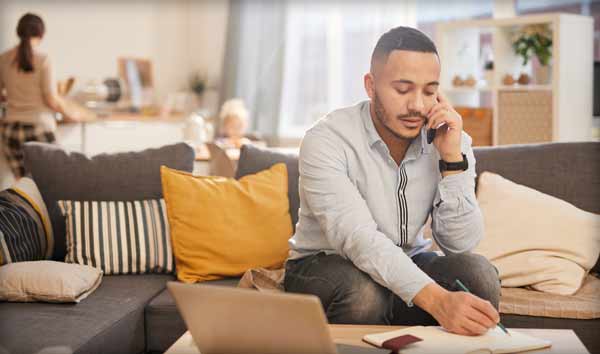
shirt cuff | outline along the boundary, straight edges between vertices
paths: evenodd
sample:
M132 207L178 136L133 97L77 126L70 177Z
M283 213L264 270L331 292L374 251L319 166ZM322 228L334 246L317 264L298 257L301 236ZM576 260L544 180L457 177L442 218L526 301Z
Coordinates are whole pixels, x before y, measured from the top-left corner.
M472 183L473 178L468 170L460 173L449 175L442 178L438 185L439 196L441 201L445 201L453 197L464 195L468 190L473 188Z
M392 289L407 305L409 307L413 307L413 299L423 288L429 284L434 282L425 272L421 272L417 279L413 281L408 285L403 287L400 289Z

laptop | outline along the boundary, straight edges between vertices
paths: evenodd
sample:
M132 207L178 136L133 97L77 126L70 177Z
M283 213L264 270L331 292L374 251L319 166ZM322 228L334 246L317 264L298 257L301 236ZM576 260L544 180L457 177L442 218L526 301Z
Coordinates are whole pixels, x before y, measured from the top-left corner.
M254 290L221 286L168 282L167 287L174 298L178 309L201 354L373 354L390 353L386 350L339 344L334 344L320 300L316 296L310 295L282 293L267 293Z

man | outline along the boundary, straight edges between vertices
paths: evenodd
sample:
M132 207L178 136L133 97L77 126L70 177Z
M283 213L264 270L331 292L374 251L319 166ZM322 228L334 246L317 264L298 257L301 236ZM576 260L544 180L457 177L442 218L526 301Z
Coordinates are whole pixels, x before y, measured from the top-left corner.
M330 323L430 325L441 325L451 332L467 335L479 335L498 324L499 281L496 270L485 258L468 252L483 238L483 221L474 192L475 164L470 137L462 131L462 119L439 91L440 62L434 43L424 34L412 28L397 27L384 34L379 40L372 55L370 72L364 76L364 85L370 99L355 106L334 111L318 122L305 134L300 151L300 214L295 235L290 241L290 256L286 264L285 289L290 292L309 293L320 297ZM433 236L446 256L427 251L431 242L423 238L423 226L431 214ZM426 142L428 128L438 128L432 145ZM470 289L471 293L459 291L457 279Z

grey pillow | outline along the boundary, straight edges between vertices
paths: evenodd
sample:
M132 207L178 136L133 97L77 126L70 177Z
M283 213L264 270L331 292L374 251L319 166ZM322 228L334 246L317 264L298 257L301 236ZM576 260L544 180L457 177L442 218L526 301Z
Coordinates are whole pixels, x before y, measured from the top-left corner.
M235 178L238 179L246 175L254 174L267 169L277 163L286 163L288 174L288 192L289 208L292 221L292 225L295 232L295 226L298 221L299 199L299 192L298 188L299 178L299 173L298 156L294 154L287 154L266 149L262 149L251 145L244 145L241 149L238 165Z
M187 144L181 143L141 151L99 155L88 157L82 153L66 151L56 145L34 142L25 144L25 169L30 172L42 195L48 209L55 237L54 251L52 259L63 261L66 253L66 242L65 221L57 204L57 200L71 200L88 201L93 200L116 201L124 201L162 198L162 188L160 176L160 166L164 165L174 169L192 172L195 154L193 148Z

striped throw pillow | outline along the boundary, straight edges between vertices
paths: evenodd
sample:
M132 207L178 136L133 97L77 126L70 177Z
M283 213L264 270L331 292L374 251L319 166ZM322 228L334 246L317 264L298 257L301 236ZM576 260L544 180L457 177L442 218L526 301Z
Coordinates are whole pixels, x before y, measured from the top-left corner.
M103 270L105 275L156 273L172 273L175 269L164 199L157 200L127 201L58 201L59 206L66 219L67 231L67 251L66 262L92 266Z
M8 189L0 192L0 265L17 262L42 260L49 259L53 251L54 240L47 210L37 187L32 179L26 177L20 179L15 185Z

